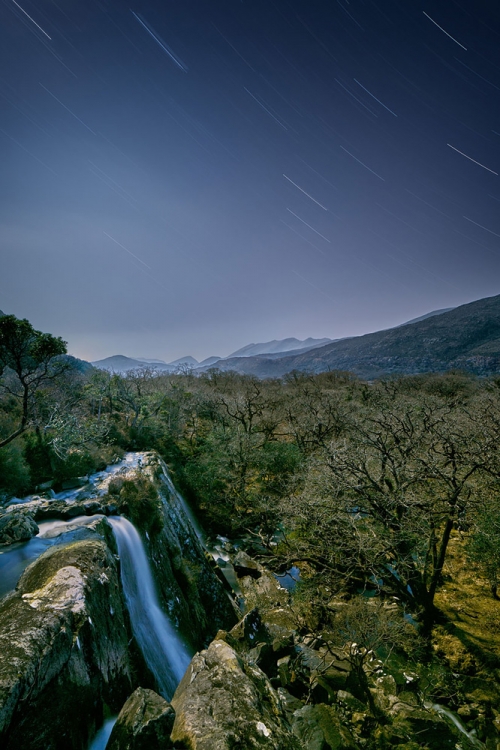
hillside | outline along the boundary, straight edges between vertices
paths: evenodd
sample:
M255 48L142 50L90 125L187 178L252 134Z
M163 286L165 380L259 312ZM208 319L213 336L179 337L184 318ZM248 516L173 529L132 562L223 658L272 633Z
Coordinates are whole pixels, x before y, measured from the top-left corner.
M404 373L412 374L429 371L439 372L457 368L484 375L500 372L500 295L466 304L448 311L394 328L348 339L343 339L307 352L273 359L267 357L233 358L216 364L220 369L237 371L264 377L279 377L294 370L313 372L321 372L336 369L350 371L362 377L370 379L389 374Z
M274 340L267 342L247 345L230 354L226 359L238 357L246 357L272 354L279 355L283 353L291 353L297 351L315 348L332 342L331 339L325 338L319 339L309 338L301 341L293 337L281 340Z

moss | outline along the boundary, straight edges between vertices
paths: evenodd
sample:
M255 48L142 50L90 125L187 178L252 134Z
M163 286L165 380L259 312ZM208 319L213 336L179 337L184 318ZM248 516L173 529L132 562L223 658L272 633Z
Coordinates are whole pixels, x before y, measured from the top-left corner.
M160 533L163 525L163 519L161 503L157 489L153 483L146 477L142 475L138 475L134 480L124 480L119 492L120 510L128 515L133 523L140 529L154 535Z

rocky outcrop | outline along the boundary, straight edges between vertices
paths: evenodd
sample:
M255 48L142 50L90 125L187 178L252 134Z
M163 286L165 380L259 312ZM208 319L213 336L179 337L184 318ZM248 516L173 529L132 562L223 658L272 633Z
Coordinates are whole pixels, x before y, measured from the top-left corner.
M89 516L97 514L110 515L117 513L117 503L108 497L102 498L97 497L67 502L56 498L52 499L34 497L25 503L7 506L3 513L2 519L19 513L28 514L37 522L59 519L60 520L70 520L79 516Z
M0 603L0 745L6 750L25 748L32 750L83 750L101 721L104 702L116 711L130 691L131 670L128 648L129 636L121 596L115 560L104 542L97 537L65 546L51 548L26 570L20 580L17 589Z
M175 717L175 713L171 705L163 698L153 691L141 688L137 688L124 705L113 728L111 735L106 746L106 750L153 750L173 747L170 737Z
M20 510L0 516L0 545L8 545L16 542L29 540L38 533L39 529L32 515Z
M171 737L173 741L190 750L232 750L236 748L243 750L260 747L275 750L300 750L301 744L291 732L278 693L273 689L267 676L257 667L248 665L224 640L214 640L208 649L195 655L172 700L176 715Z

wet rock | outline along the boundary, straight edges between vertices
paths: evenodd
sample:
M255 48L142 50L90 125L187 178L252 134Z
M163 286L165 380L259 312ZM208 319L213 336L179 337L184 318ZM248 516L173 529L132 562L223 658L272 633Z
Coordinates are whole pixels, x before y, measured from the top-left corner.
M128 652L129 637L122 602L115 559L103 542L96 539L76 542L65 547L53 547L27 568L20 580L16 591L0 602L0 745L3 750L48 750L84 750L96 728L101 722L104 703L117 712L130 690L131 667Z
M248 750L259 747L275 750L300 750L300 741L291 733L281 701L265 674L259 669L246 664L228 644L217 639L204 651L195 655L172 700L176 715L171 737L173 742L192 750Z
M173 747L170 737L175 717L174 709L167 701L152 690L137 688L124 705L113 728L111 735L106 746L106 750L156 750Z
M11 512L0 517L0 545L8 545L16 542L29 540L38 533L39 529L32 515L22 510Z
M304 750L356 750L357 746L353 737L347 728L343 726L334 708L324 704L306 705L293 713L293 732L301 742Z
M140 476L145 477L153 484L157 493L155 505L158 521L158 529L141 529L155 577L159 594L166 610L177 627L184 633L189 635L193 649L202 648L211 640L219 629L229 629L239 620L234 605L206 557L204 549L191 522L183 500L176 492L169 477L166 465L155 453L142 453L141 458ZM137 469L121 475L126 481L139 477Z

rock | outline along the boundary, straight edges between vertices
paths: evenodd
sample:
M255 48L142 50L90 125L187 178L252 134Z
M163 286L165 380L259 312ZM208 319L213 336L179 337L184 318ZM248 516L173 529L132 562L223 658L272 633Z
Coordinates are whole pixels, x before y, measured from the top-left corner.
M40 491L46 491L52 489L54 483L53 480L49 480L39 485L37 489Z
M275 750L299 750L301 746L299 741L291 732L279 697L262 671L245 663L229 645L220 639L212 642L208 649L195 655L172 700L176 715L171 738L173 742L192 750L248 750L260 747Z
M203 648L214 636L218 629L229 629L237 622L238 618L234 605L205 555L205 551L192 524L184 502L173 486L165 463L154 453L142 453L141 458L141 477L145 477L153 484L157 494L156 512L160 523L157 531L150 530L146 537L142 528L143 537L153 569L159 594L165 609L179 630L189 636L193 650ZM120 476L133 481L138 475L136 469Z
M175 717L175 711L168 702L152 690L137 688L124 705L113 728L111 735L106 746L106 750L153 750L173 747L170 737Z
M385 696L392 705L388 713L391 718L391 723L377 731L383 739L381 746L399 745L409 738L418 738L418 742L430 750L454 750L459 745L464 749L470 750L473 746L451 721L446 719L434 710L404 704L392 696Z
M343 690L349 685L351 674L350 664L341 652L330 651L324 647L316 650L302 644L296 645L293 654L278 660L278 675L280 679L281 685L298 697L306 697L312 690L312 696L316 702L332 702L336 700L338 690Z
M262 566L250 557L248 554L243 551L239 551L233 560L233 566L238 578L248 576L257 579L261 577L263 572Z
M258 609L254 608L245 615L230 631L229 635L234 641L238 641L242 646L253 647L260 642L270 642L270 635L263 623Z
M102 719L104 702L114 711L118 711L131 688L131 668L128 652L129 637L115 560L103 541L96 539L76 542L65 547L52 547L26 569L15 591L0 602L0 745L3 750L48 750L84 750Z
M395 679L392 675L389 674L378 677L375 681L376 688L383 692L387 696L396 696L398 691Z
M29 540L38 533L39 529L32 515L22 510L11 512L0 517L0 545L8 545L16 542Z
M342 707L346 709L350 712L359 712L363 713L366 709L366 706L349 692L344 690L339 690L337 693L337 699L339 703Z
M274 575L259 565L260 577L246 575L238 579L239 584L243 595L247 612L258 606L263 622L268 626L274 625L289 631L295 630L296 622L290 609L289 604L290 596L288 591L280 586Z
M342 726L340 719L333 707L322 704L316 705L305 705L293 714L293 732L301 742L304 750L355 750L357 746L353 737L346 727Z

